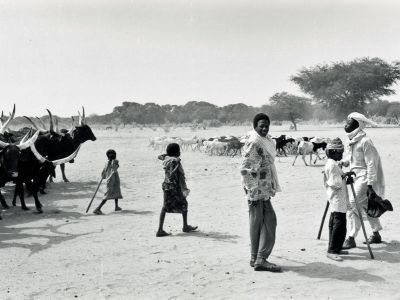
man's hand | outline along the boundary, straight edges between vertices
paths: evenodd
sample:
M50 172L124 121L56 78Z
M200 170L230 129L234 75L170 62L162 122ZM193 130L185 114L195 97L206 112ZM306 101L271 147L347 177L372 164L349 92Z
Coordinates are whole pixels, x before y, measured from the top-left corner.
M340 168L344 167L348 167L349 165L349 161L340 161L338 164Z
M349 185L354 183L353 177L351 176L356 176L355 172L353 171L349 171L351 172L347 172L342 175L343 180L345 177L346 179L346 184Z

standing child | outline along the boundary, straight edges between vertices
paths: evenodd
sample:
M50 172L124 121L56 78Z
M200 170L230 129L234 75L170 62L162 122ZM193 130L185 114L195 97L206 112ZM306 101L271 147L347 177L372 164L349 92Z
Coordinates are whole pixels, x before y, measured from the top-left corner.
M344 147L340 138L336 138L327 144L326 151L328 158L324 171L324 183L331 209L331 213L329 223L329 242L327 256L329 258L336 261L340 261L344 260L338 254L347 254L347 252L342 250L343 245L346 235L346 214L349 204L345 177L349 174L343 172L337 163L343 158Z
M123 198L121 193L120 184L120 180L118 172L119 164L118 160L116 158L116 151L110 148L106 153L108 160L101 174L102 178L106 180L107 188L102 201L98 207L92 213L99 215L103 214L101 210L102 206L108 201L106 200L115 199L115 211L123 210L118 206L118 200Z
M165 173L165 178L162 187L164 194L164 201L159 220L159 227L156 236L161 237L169 235L168 233L163 230L163 226L166 213L181 213L183 217L183 225L182 232L190 232L196 230L198 226L191 226L187 224L188 204L186 198L190 191L186 185L185 177L180 158L180 149L179 145L175 143L172 143L167 146L166 152L168 153L159 156L158 158L163 161L163 166Z

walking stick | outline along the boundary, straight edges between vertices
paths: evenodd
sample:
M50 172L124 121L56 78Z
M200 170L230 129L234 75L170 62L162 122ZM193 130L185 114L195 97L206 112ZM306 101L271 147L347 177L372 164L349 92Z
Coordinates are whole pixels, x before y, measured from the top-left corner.
M102 177L98 184L98 185L92 198L86 210L86 212L87 214L93 201L96 195L103 180L103 177Z
M373 254L369 243L368 240L364 224L362 215L357 203L356 195L353 183L352 181L350 184L353 195L355 202L356 209L358 213L358 217L359 216L362 228L365 239L370 255L371 259L374 259L374 255ZM351 174L350 177L351 179Z
M318 234L317 239L320 240L321 234L325 220L328 209L330 204L329 205L329 201L327 201L327 202L323 216L321 222Z

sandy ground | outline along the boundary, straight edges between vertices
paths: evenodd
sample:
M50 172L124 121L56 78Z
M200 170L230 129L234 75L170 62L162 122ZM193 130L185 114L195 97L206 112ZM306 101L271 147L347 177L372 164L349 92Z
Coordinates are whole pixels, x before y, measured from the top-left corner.
M114 131L95 131L98 141L85 143L74 164L67 164L67 175L72 183L55 182L49 185L48 194L41 197L45 213L23 212L19 206L2 212L3 219L0 223L0 248L2 281L0 299L189 299L193 298L220 299L400 299L400 243L398 214L400 187L398 180L398 170L400 166L398 128L367 130L381 154L387 183L387 198L391 200L395 210L382 216L384 243L372 246L376 259L369 259L367 248L362 244L362 234L357 239L358 247L342 262L335 262L326 258L327 240L327 221L320 241L315 239L326 201L321 172L324 161L312 167L305 167L301 159L292 167L293 157L278 159L277 166L283 191L272 200L278 218L277 239L270 261L283 266L283 273L255 272L249 265L248 209L241 186L238 166L241 158L211 157L202 153L184 152L182 158L191 194L189 198L189 223L200 227L197 233L183 234L181 215L167 214L165 228L172 236L161 238L155 237L162 200L161 185L163 174L160 163L156 157L161 152L146 148L150 136L164 136L164 131L129 129ZM122 212L113 212L113 202L104 205L104 217L85 213L86 207L95 189L100 172L105 162L105 151L111 147L116 149L120 163L120 174L124 198L121 202ZM195 135L203 137L232 134L241 135L249 129L244 127L224 127L194 132L181 128L170 131L169 136L191 137ZM345 136L341 128L303 127L294 136ZM286 128L276 126L271 128L272 135L284 133ZM12 185L2 190L10 204ZM33 209L32 197L27 199L28 205ZM99 204L100 192L94 203Z

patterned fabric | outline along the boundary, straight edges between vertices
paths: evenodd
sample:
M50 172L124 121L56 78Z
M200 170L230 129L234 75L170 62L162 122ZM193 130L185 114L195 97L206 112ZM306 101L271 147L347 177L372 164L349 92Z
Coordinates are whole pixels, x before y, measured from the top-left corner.
M335 161L331 159L328 159L325 166L324 171L324 183L330 205L330 209L332 213L335 212L345 213L349 208L349 202L347 188L345 179L342 179L343 172Z
M106 163L105 167L102 172L102 178L106 180L106 191L104 195L103 200L116 199L121 199L123 198L121 193L120 184L120 180L118 172L119 164L118 160L112 160L110 163L110 161Z
M185 176L184 171L181 164L181 160L179 158L166 156L160 156L159 159L163 160L163 166L165 173L165 178L162 184L162 188L164 192L164 203L163 208L166 212L171 213L181 213L187 211L188 207L188 203L185 197L189 194L189 190L186 185Z
M242 181L248 202L249 201L268 200L270 197L275 196L276 192L280 191L280 188L274 163L276 153L275 146L270 136L264 137L266 138L260 136L254 131L251 136L244 145L242 154L243 158L240 168L242 176Z

